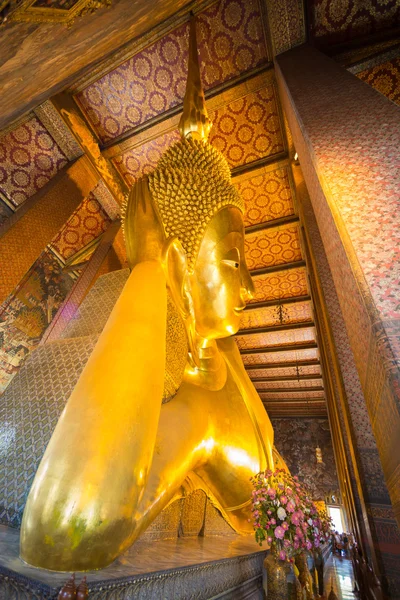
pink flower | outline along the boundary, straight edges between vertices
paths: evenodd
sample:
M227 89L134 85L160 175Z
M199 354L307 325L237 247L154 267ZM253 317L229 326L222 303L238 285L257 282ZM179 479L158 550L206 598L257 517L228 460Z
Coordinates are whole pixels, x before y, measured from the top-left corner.
M320 546L320 542L319 537L315 537L314 540L314 547L317 548Z
M267 541L270 545L271 544L273 540L274 539L270 536L267 537Z
M286 506L286 510L291 513L293 513L295 510L295 505L293 501L291 500L289 500Z
M298 477L297 476L293 476L293 479L296 481L298 481Z
M269 509L267 512L268 515L271 515L272 513L271 509L270 511Z
M285 505L287 502L287 497L284 495L282 495L280 499L281 504Z
M288 530L288 526L289 527L287 522L285 521L284 521L281 526L282 526L282 528L286 531Z
M266 470L265 473L265 477L270 477L272 475L272 471L270 470Z
M275 498L276 494L276 490L273 488L268 488L267 493L271 498Z
M306 546L307 550L311 550L312 548L312 544L308 539L306 542Z
M293 544L293 546L295 550L299 549L300 545L299 541L297 540L295 540Z
M286 560L286 552L283 550L282 549L279 553L279 559L283 561Z
M283 539L285 534L285 533L284 529L280 526L277 526L275 529L274 534L277 539Z
M276 521L273 517L270 521L271 525L275 525L276 523Z
M286 539L284 539L284 543L283 541L285 547L287 548L290 547L291 544L290 540Z
M300 522L301 516L299 513L299 511L295 511L291 516L291 520L292 522L295 526L299 526Z

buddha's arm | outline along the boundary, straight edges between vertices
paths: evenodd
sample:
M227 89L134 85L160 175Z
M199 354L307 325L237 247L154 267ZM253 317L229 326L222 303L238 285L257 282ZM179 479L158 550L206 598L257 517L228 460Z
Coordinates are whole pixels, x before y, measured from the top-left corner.
M256 390L245 369L238 349L235 341L233 337L218 340L218 347L223 354L233 378L241 393L251 418L257 435L265 457L265 465L260 465L260 469L270 468L274 468L273 454L274 434L272 424Z
M21 533L21 557L32 565L58 570L80 570L104 567L123 551L135 525L133 515L145 487L152 459L160 412L164 379L166 324L166 281L161 265L155 261L147 261L135 267L62 414L41 462L29 495L24 514Z

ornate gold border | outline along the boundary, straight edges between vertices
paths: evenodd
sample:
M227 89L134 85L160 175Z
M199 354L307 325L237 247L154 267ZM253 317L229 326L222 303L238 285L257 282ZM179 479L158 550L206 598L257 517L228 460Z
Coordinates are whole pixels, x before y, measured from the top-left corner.
M78 0L74 6L67 10L63 9L53 8L34 7L36 0L24 0L9 16L8 21L21 22L32 22L39 23L44 22L63 23L67 25L71 25L75 18L94 11L100 8L111 5L111 0Z

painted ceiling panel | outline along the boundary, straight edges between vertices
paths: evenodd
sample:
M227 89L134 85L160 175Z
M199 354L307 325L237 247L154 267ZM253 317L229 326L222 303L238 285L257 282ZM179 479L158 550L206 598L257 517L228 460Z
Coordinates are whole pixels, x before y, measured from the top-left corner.
M297 374L296 367L283 367L279 368L257 369L247 371L251 379L261 378L284 377L293 376L294 378ZM321 375L321 370L319 365L311 365L309 366L299 366L299 371L301 375Z
M317 401L313 400L308 403L308 405L303 402L305 401L297 402L284 402L264 401L265 408L270 416L284 416L286 415L292 417L296 415L301 416L325 416L327 411L325 401Z
M348 41L357 37L375 33L398 26L400 22L400 6L398 2L385 0L308 0L309 23L311 38L317 38L319 42L325 45L329 45Z
M276 400L283 400L298 399L302 398L307 399L319 399L324 398L324 391L305 391L300 389L297 391L273 392L261 392L259 395L262 400L269 400L267 399Z
M114 164L130 187L141 175L151 172L156 166L161 156L169 146L180 139L179 131L172 131L152 140L146 142L142 145L130 150L119 157L112 160Z
M400 58L395 58L384 63L357 73L357 76L378 91L397 104L400 105Z
M19 206L40 189L63 167L68 163L67 159L48 132L36 117L32 117L12 131L6 134L0 138L0 190L15 207Z
M262 169L254 176L248 174L246 178L241 177L239 181L233 180L239 192L245 200L246 210L244 221L246 226L252 225L294 214L294 210L292 196L287 167L283 167L275 170Z
M312 316L311 305L309 301L304 302L299 302L291 304L286 304L282 305L282 322L278 313L279 306L278 305L250 310L251 309L246 309L243 313L241 320L240 327L242 329L246 329L284 324L312 321Z
M209 138L211 143L223 153L232 168L252 162L262 158L271 156L284 150L278 113L275 88L272 84L259 91L251 93L238 100L236 100L217 110L210 117L213 123L213 127Z
M64 227L60 231L50 244L51 249L60 257L64 260L66 260L104 232L111 221L93 194L92 192L80 205L68 220Z
M250 303L282 298L287 298L306 295L308 294L306 278L306 272L304 267L300 267L263 275L254 276L253 280L255 288L255 293L253 298Z
M244 365L251 365L268 364L298 361L300 367L301 365L301 361L315 360L319 360L318 349L304 349L302 350L289 350L280 352L248 354L243 354L242 358Z
M289 390L298 388L297 389L301 390L302 388L317 387L317 388L322 387L322 380L317 380L284 381L262 382L254 382L254 386L255 386L257 390L271 390L271 392L275 388L279 389L286 388Z
M310 342L315 342L315 331L313 327L304 329L284 331L276 331L250 334L241 336L237 334L236 339L239 349L248 349L264 347L270 347L284 345L302 344Z
M91 121L100 138L104 142L115 138L181 103L185 92L188 52L188 23L186 23L146 48L87 88L78 96L78 100ZM263 29L259 0L221 0L196 17L203 85L205 89L209 89L268 62L268 56Z
M246 263L250 271L256 269L281 264L298 261L302 259L297 225L289 225L252 233L246 235L245 240Z

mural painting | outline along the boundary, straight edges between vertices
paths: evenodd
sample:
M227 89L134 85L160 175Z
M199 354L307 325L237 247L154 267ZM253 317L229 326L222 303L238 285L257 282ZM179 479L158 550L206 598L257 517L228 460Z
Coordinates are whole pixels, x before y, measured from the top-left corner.
M73 284L73 278L68 274L62 272L62 266L47 248L28 272L15 291L5 302L0 313L0 394L4 390L16 373L27 355L38 343Z
M338 482L334 458L331 435L328 420L323 418L295 418L291 419L285 418L270 419L274 428L275 440L275 446L286 462L292 474L298 476L300 480L305 482L313 491L313 500L322 501L333 490L338 490ZM318 444L322 451L323 464L317 464L315 448Z

